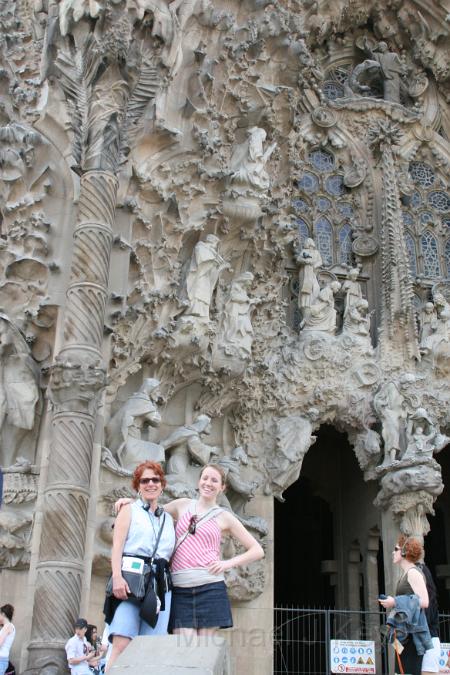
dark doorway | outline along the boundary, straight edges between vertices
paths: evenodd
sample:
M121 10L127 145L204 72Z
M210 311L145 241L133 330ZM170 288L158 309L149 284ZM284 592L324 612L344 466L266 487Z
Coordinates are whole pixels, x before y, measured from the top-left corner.
M442 566L448 565L450 548L449 533L450 520L449 516L450 510L450 446L448 446L435 457L441 466L444 486L443 492L437 499L434 506L435 516L429 516L430 527L430 531L425 540L425 558L435 580L438 592L438 601L440 612L450 612L450 591L446 586L446 578L442 574Z

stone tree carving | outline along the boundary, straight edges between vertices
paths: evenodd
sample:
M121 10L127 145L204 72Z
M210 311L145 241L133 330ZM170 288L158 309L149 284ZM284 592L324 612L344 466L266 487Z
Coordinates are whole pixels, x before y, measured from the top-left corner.
M80 192L74 238L70 280L67 292L62 346L51 372L50 393L54 408L52 449L43 509L42 537L38 563L29 661L31 672L61 673L66 665L63 646L78 614L84 574L84 551L90 483L92 467L92 448L98 397L105 384L105 367L101 352L108 287L108 278L118 183L117 172L125 123L129 126L137 122L155 96L155 88L149 80L141 55L151 52L154 67L162 73L164 68L162 51L170 48L173 34L169 31L171 16L167 8L149 7L155 26L161 26L162 39L154 36L148 23L142 22L146 6L140 2L135 12L130 6L70 1L50 6L42 65L43 77L54 77L64 95L72 124L74 168L80 175Z

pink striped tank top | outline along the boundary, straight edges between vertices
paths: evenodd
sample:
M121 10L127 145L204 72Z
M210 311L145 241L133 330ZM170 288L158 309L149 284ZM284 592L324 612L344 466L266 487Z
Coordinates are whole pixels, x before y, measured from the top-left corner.
M195 534L188 534L184 540L176 550L172 559L171 568L173 572L195 568L206 568L212 563L220 559L221 530L214 516L205 522L201 521L197 524ZM193 513L189 508L177 522L175 531L177 540L183 537L188 528Z

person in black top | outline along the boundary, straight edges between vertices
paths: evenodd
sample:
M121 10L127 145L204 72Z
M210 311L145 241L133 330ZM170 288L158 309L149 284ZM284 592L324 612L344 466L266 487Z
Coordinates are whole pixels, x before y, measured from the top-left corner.
M423 658L421 675L431 675L439 672L440 647L439 634L439 614L437 598L437 590L431 573L428 567L423 561L416 564L424 575L429 597L429 604L425 611L428 624L434 647L426 652Z

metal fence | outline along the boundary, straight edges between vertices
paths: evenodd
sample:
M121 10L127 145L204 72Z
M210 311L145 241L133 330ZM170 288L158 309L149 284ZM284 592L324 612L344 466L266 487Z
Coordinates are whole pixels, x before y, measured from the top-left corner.
M381 629L385 621L385 613L324 609L307 609L276 607L274 621L274 675L327 675L331 673L330 664L330 639L349 640L373 640L375 644L376 673L387 673L387 658L385 642L381 637Z
M386 613L324 609L313 609L276 607L274 618L274 675L330 675L330 639L347 640L373 640L375 644L375 653L376 673L380 675L389 673L386 643L383 638ZM450 643L450 613L440 613L439 618L440 641Z

